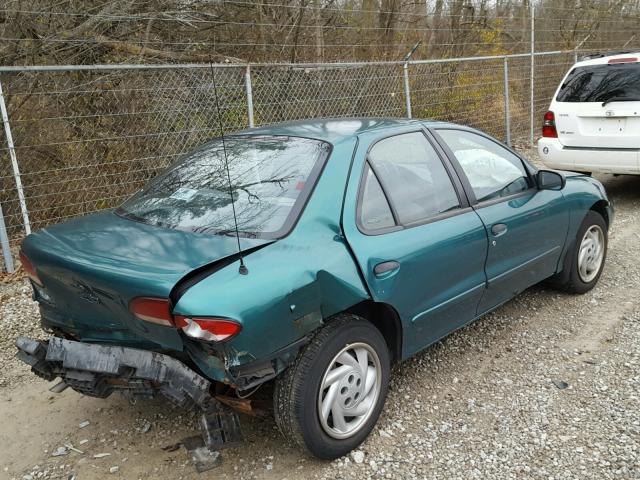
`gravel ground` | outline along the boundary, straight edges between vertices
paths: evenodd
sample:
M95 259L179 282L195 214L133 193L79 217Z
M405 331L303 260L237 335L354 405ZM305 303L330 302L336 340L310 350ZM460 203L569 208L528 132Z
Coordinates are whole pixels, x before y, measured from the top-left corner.
M16 350L14 344L15 338L21 335L35 337L43 335L39 322L38 303L32 300L32 290L26 280L5 284L0 284L0 362L3 367L0 371L0 389L13 387L22 380L29 379L34 376L25 368L24 364L15 358Z
M609 258L598 287L584 296L570 296L538 285L489 315L459 331L394 369L390 394L378 426L357 453L329 463L305 457L282 442L271 418L242 418L247 444L223 453L223 464L211 473L197 474L184 451L174 445L195 430L195 416L169 407L161 400L130 405L117 396L105 400L89 399L69 390L57 396L47 392L48 384L33 377L24 366L13 359L13 341L18 334L38 335L37 312L25 281L0 286L0 359L5 367L0 370L0 417L5 421L0 433L0 477L12 478L282 478L353 479L372 478L495 479L640 479L640 304L637 291L640 284L640 177L601 177L616 208L616 219L610 234ZM268 387L257 394L265 401L270 396ZM67 454L51 456L59 449Z

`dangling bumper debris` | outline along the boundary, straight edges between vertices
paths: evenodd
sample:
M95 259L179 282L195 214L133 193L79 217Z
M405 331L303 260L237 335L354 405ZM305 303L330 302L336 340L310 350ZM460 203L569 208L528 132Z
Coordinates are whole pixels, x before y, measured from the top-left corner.
M48 381L60 378L62 382L54 387L54 391L60 392L69 387L85 395L104 398L116 391L133 400L151 398L161 394L178 406L186 409L199 408L203 413L200 423L202 430L202 446L215 450L235 446L242 441L239 420L236 413L218 402L211 394L211 382L192 370L181 362L169 356L155 352L124 347L83 343L54 337L46 341L21 337L16 340L18 358L29 365L35 374Z

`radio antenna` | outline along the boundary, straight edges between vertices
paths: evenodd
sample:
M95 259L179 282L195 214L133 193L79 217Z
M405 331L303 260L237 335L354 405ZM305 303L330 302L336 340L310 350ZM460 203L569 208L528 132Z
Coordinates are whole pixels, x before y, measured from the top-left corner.
M210 65L212 76L216 113L218 120L218 127L223 149L225 167L229 190L237 243L239 260L240 261L239 272L240 274L244 275L248 274L248 269L244 262L240 241L239 230L234 202L233 189L231 181L226 144L224 131L220 109L215 70L212 60L210 60Z

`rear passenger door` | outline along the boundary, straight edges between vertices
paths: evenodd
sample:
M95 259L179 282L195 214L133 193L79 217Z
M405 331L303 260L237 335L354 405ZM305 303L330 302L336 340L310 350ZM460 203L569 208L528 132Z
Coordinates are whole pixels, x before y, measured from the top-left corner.
M534 178L518 156L492 139L478 133L466 130L448 128L435 130L452 159L461 179L466 186L469 201L486 226L489 239L489 245L486 266L488 287L479 307L479 313L483 313L510 299L523 290L555 273L567 233L569 212L561 191L547 190L538 190Z
M361 137L346 195L343 227L374 300L392 305L403 320L403 353L405 357L419 350L473 319L486 284L484 269L487 247L487 237L483 224L468 203L459 180L442 152L426 131L420 130L381 138Z

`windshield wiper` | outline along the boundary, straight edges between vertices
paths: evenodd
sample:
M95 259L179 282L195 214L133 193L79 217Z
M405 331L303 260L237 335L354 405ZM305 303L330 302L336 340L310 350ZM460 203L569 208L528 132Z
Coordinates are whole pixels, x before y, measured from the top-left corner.
M602 102L603 107L609 103L614 102L623 102L636 101L640 101L640 98L624 97L614 97L616 96L609 98Z

